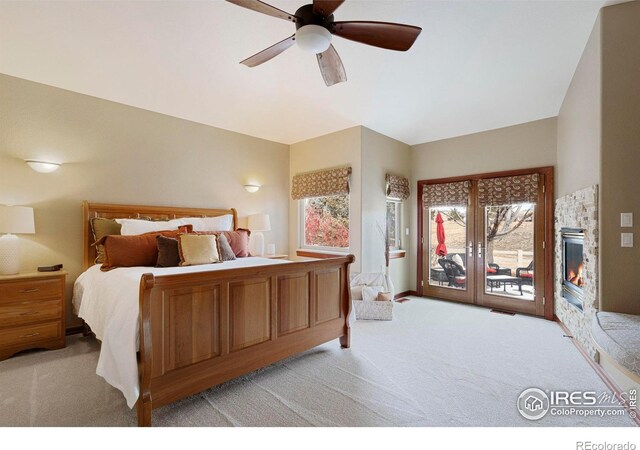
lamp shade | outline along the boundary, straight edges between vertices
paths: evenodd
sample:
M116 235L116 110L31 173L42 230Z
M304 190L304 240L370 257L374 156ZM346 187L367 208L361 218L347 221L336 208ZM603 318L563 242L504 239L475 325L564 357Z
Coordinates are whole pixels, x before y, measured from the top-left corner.
M0 205L0 233L17 234L34 234L35 230L33 208L22 206L10 206Z
M270 219L268 214L256 214L248 216L248 228L252 231L270 231L271 229L270 223Z

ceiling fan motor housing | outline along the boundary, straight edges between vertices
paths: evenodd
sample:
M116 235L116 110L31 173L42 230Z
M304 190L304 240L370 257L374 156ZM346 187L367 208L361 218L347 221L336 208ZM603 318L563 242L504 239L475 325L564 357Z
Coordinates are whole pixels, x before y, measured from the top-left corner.
M334 20L333 14L326 17L324 17L321 15L317 15L313 13L313 4L309 4L301 7L295 12L295 16L300 19L295 22L296 30L306 25L312 24L321 26L329 30L330 30L330 25Z

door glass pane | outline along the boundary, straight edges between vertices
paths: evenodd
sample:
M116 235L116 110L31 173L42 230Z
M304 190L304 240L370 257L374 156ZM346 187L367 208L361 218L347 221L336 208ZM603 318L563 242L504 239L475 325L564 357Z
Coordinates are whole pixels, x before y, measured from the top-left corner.
M485 208L485 250L484 254L485 276L485 290L488 294L507 296L518 299L530 301L534 300L534 274L533 270L534 252L534 226L535 204L522 203L503 206L490 206Z
M429 284L435 286L467 290L467 276L466 272L467 262L466 244L467 240L467 207L433 207L428 209L429 227Z

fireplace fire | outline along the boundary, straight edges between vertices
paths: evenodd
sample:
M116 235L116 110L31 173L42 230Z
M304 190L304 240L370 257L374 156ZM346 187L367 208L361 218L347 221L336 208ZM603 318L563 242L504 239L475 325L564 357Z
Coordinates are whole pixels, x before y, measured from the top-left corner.
M563 270L564 276L562 294L566 300L581 311L583 310L583 289L585 285L585 267L583 251L584 237L584 230L576 228L562 228L561 232L563 253Z

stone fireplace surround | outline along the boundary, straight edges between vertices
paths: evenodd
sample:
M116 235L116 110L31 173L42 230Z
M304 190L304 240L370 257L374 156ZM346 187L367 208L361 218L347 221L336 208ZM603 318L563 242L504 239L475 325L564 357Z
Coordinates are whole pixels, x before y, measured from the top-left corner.
M555 313L559 320L566 325L576 339L591 357L595 359L596 350L592 341L590 332L592 323L599 306L598 273L599 267L598 248L599 230L598 207L598 186L594 185L557 199L555 207ZM563 260L561 230L563 228L583 228L585 234L583 247L585 268L585 284L583 288L583 312L571 304L562 296Z

